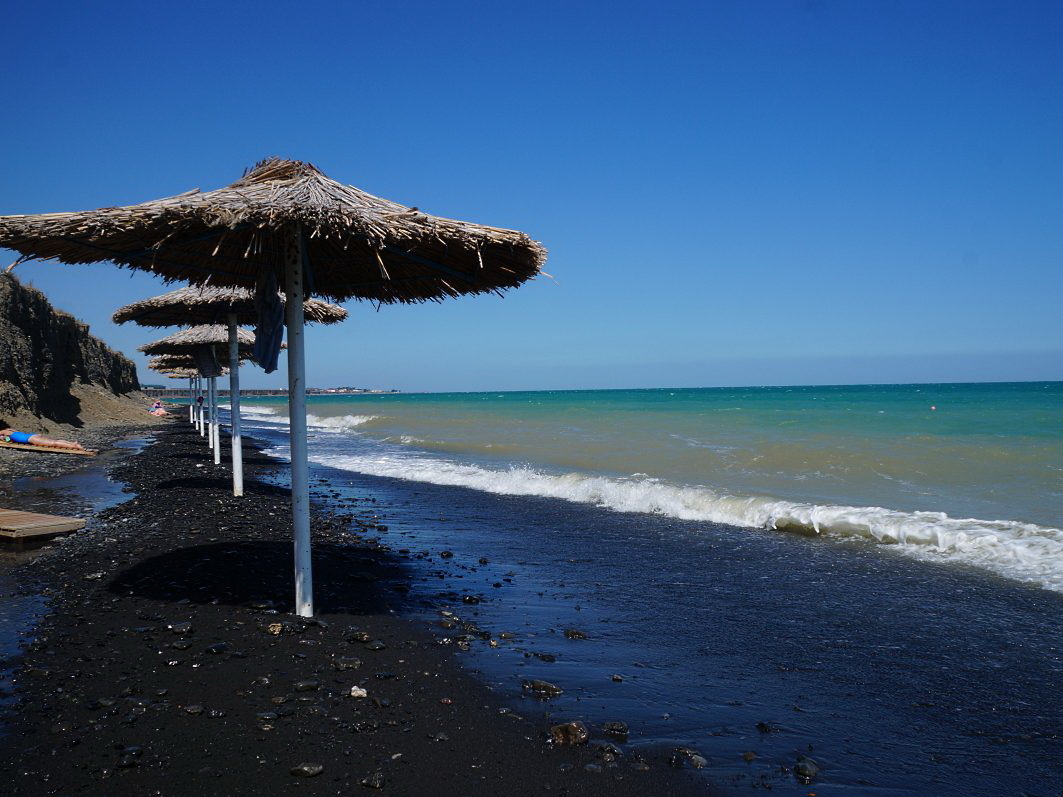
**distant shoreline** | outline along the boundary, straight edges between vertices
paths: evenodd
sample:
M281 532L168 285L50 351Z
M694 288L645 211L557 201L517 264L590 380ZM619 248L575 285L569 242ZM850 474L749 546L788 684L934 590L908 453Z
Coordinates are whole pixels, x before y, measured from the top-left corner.
M308 388L305 394L309 396L381 395L399 394L401 391L393 389L370 389L336 388L323 389L319 388ZM188 387L152 388L140 388L144 394L152 398L186 398L188 394ZM287 397L288 389L240 389L241 398L272 397ZM219 396L229 396L229 390L219 387Z

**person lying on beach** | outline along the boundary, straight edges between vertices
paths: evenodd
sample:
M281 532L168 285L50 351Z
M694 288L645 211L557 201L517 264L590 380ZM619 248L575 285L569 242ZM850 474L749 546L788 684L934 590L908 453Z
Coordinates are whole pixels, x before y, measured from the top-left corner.
M51 438L40 434L30 434L19 432L10 428L2 428L0 432L0 440L8 442L74 450L85 450L82 444L72 441Z
M155 416L160 417L165 416L169 414L164 408L161 401L156 400L153 404L149 410L149 413Z

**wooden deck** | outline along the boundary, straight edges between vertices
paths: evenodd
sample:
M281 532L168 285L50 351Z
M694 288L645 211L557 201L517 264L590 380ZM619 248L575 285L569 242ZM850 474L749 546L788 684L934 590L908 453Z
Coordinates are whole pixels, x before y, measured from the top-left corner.
M13 541L23 541L53 536L79 530L85 526L87 521L81 518L57 516L0 508L0 540Z

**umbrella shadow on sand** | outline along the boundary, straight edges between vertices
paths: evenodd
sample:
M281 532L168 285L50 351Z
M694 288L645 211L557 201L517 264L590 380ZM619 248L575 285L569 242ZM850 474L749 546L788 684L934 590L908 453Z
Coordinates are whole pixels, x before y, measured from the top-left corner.
M226 477L198 476L172 479L159 482L152 488L156 490L179 489L209 490L216 492L224 492L231 483ZM290 491L270 485L256 482L250 482L245 485L245 493L252 495L264 495L285 498L290 497Z
M281 612L291 612L294 580L291 563L292 542L284 540L245 541L214 543L183 548L146 559L119 573L107 586L111 593L125 597L137 597L166 602L188 601L193 604L223 603L227 605L248 606L268 601ZM318 600L321 613L377 614L385 612L398 596L393 591L407 581L405 568L394 556L384 551L356 549L328 542L315 544L313 562L318 580Z

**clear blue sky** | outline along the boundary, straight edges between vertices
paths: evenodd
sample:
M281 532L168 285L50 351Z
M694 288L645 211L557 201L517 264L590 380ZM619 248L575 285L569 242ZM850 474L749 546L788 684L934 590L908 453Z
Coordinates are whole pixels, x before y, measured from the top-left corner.
M439 390L917 381L1063 379L1063 4L1057 2L870 2L452 2L8 3L3 28L0 214L89 209L226 185L267 154L310 160L335 179L439 215L524 230L550 249L546 278L499 297L469 297L439 305L381 308L352 301L347 324L310 331L309 383ZM114 326L108 319L116 307L169 289L154 278L104 265L25 263L16 272L141 365L141 380L155 381L135 348L166 331ZM280 386L286 377L249 367L242 372L248 386Z

